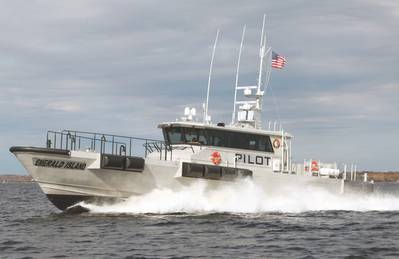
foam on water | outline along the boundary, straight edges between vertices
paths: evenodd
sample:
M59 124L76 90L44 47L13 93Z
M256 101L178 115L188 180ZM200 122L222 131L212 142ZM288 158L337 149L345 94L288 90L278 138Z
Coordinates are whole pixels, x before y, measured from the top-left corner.
M150 193L140 196L132 197L122 202L110 205L80 204L94 213L125 213L129 214L150 213L160 214L181 212L190 213L213 213L218 212L241 213L255 213L272 212L295 213L309 211L332 210L373 211L388 211L399 210L399 197L390 195L374 194L341 195L331 193L319 187L310 187L302 188L299 186L286 186L285 191L269 193L264 190L249 179L245 179L238 182L216 189L212 190L208 188L205 182L197 182L185 187L178 191L167 189L155 189Z

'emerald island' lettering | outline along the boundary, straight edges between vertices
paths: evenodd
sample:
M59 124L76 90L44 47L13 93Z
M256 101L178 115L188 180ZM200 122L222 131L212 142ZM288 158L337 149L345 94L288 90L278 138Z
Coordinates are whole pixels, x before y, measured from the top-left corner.
M43 167L47 167L65 169L83 170L87 167L85 162L73 161L61 160L45 159L33 158L33 164L36 166Z

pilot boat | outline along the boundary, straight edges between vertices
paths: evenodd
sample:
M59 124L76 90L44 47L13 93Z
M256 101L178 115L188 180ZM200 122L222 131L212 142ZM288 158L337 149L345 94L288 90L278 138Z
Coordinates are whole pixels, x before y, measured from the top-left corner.
M202 119L197 118L196 108L186 107L182 118L176 121L159 123L158 127L162 132L164 139L158 140L75 130L47 131L45 147L16 146L9 148L53 204L62 211L82 201L95 202L112 201L148 193L158 188L170 188L176 191L183 186L188 186L194 182L203 181L211 188L217 188L237 181L242 178L249 178L267 191L283 191L289 182L299 186L316 185L336 193L343 192L344 180L339 177L315 177L302 166L292 163L292 140L293 136L279 127L262 129L262 101L269 81L275 53L266 45L265 20L264 16L261 37L259 71L256 86L239 86L239 68L245 33L244 26L237 65L234 102L231 123L212 123L208 108L212 68L219 32L217 34L213 49L205 104ZM285 63L285 58L279 57L281 66Z

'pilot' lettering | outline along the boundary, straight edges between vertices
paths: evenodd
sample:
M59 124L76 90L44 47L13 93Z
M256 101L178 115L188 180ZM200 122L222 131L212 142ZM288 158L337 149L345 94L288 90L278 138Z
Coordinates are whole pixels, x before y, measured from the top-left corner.
M236 153L235 157L236 161L237 162L249 164L253 164L260 165L270 166L271 157L266 156L252 155L246 154Z

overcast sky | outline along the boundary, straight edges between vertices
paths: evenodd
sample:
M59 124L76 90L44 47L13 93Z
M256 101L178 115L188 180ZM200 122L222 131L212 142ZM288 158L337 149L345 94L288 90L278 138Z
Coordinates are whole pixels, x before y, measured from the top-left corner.
M240 42L242 26L247 24L247 34L242 60L241 84L256 84L260 33L263 12L267 14L268 41L275 51L287 58L288 64L284 70L273 71L271 82L274 98L269 91L265 100L264 121L281 119L285 129L294 135L293 157L299 163L305 158L315 158L323 161L356 162L360 169L377 170L398 170L399 120L399 2L395 0L323 1L214 1L161 1L100 1L72 0L62 1L0 1L0 174L26 172L8 150L12 145L45 145L46 130L60 130L65 128L161 138L161 134L156 126L158 122L174 120L182 115L184 107L188 105L200 108L205 96L212 45L217 28L222 31L214 63L213 85L209 107L214 122L230 120L231 116L236 61Z

